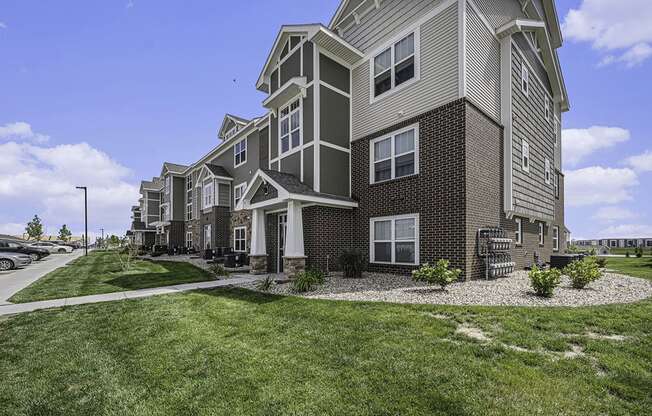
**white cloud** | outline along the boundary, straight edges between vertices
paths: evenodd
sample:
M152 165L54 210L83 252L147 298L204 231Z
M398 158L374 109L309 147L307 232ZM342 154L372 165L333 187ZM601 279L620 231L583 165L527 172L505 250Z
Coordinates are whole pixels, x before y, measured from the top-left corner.
M603 222L612 222L628 220L634 219L638 217L638 215L630 210L625 208L614 206L601 207L592 217L595 220Z
M0 126L0 140L26 140L38 143L45 143L50 140L49 136L33 132L31 125L25 122L6 123L4 126Z
M55 234L62 224L68 224L75 234L83 234L83 193L76 186L88 186L89 220L89 235L102 227L115 233L123 234L129 225L130 207L136 203L139 197L138 187L127 181L131 171L112 159L106 154L85 143L60 145L51 147L42 146L26 143L9 142L0 145L0 198L4 214L14 214L4 226L8 227L21 221L27 221L35 214L41 216L47 227L47 233Z
M652 171L652 151L648 150L642 154L630 157L627 159L626 163L631 167L637 171L642 172L647 172Z
M596 151L612 147L629 140L631 136L630 132L625 129L617 127L593 126L586 129L566 129L562 131L562 137L564 165L569 166L575 166L588 156Z
M15 236L21 236L25 231L26 224L12 223L6 223L4 224L0 224L0 234L10 235Z
M631 189L638 185L638 179L636 173L632 170L628 168L617 169L611 168L604 168L595 166L576 170L567 171L565 174L565 193L567 202L569 206L573 207L597 205L611 205L632 200Z
M601 238L648 238L652 237L652 225L640 224L623 224L619 225L611 226L600 232Z
M0 29L6 29L7 27L7 26L4 22L0 22Z
M621 62L630 67L639 65L652 55L652 24L652 3L648 0L583 0L578 9L570 9L561 28L566 38L579 42L591 42L593 47L606 55L601 64L608 64Z
M129 0L125 6L126 9L130 9L134 7L134 4L132 0Z

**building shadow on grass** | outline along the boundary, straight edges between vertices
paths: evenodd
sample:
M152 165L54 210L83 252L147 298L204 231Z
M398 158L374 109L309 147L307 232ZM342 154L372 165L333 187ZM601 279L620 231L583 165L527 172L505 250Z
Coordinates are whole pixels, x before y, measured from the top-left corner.
M132 290L145 289L176 285L209 281L214 280L207 276L198 276L194 279L179 279L180 274L176 271L169 271L161 273L153 273L131 274L123 275L107 281L104 283L127 290Z
M200 292L207 295L217 297L225 298L242 301L255 304L266 304L287 299L287 297L280 295L260 292L239 287L227 286L228 287L223 287L205 290L201 290Z

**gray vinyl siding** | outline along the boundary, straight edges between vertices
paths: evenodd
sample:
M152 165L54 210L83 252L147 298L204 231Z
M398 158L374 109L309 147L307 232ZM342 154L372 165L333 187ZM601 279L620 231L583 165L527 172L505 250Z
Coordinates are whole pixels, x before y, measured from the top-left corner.
M554 220L555 201L553 184L545 184L545 158L554 163L553 121L545 121L544 108L544 87L534 76L530 76L530 88L528 97L523 93L521 87L521 68L523 61L516 48L512 46L512 98L513 138L512 142L513 162L513 189L514 211L525 216ZM522 170L522 140L528 141L530 148L530 172Z
M173 206L172 215L173 215L172 219L176 221L185 221L185 207L186 209L185 200L185 179L182 177L172 177L173 184L172 191L173 191L172 200Z
M544 66L539 59L537 53L533 50L528 41L523 33L517 33L513 35L513 39L528 60L528 61L535 71L536 75L539 77L546 87L547 91L551 92L551 85L548 77L547 72Z
M280 85L282 86L293 77L297 77L301 75L301 52L298 48L294 53L287 58L280 66Z
M301 177L301 155L299 151L281 159L280 167L280 171L291 174L300 179Z
M320 135L321 140L327 142L346 148L348 148L350 143L350 107L349 98L324 86L320 86Z
M270 164L270 170L274 170L276 171L280 170L278 168L278 161L276 162L274 162Z
M353 126L352 139L356 140L397 123L402 119L407 119L454 100L459 97L458 48L458 27L457 4L453 4L422 25L420 33L420 69L421 75L420 80L393 94L380 99L370 105L370 64L368 60L353 70ZM403 112L402 117L399 117L399 112Z
M275 159L278 155L278 118L270 115L270 144L271 160Z
M502 26L516 18L525 18L525 15L522 11L518 0L474 0L478 8L485 17L494 28L498 28Z
M273 71L270 77L270 95L277 91L279 87L278 82L279 78L279 70L277 69Z
M350 93L350 73L348 69L331 59L320 53L320 79L328 84L345 92Z
M265 127L259 131L259 166L263 168L267 168L269 163L269 128Z
M334 195L349 196L350 192L349 172L350 168L349 159L349 154L345 152L324 146L320 146L320 192Z
M313 43L308 41L304 43L303 48L303 69L304 73L303 76L307 77L307 82L312 82L314 75L314 71L313 64L314 66L313 52L314 50Z
M355 24L344 32L342 36L345 40L363 52L367 52L371 49L389 38L412 23L416 21L426 13L440 4L444 0L382 0L380 8L372 10L362 18L360 24Z
M496 120L500 120L501 92L500 87L500 43L489 30L472 7L467 4L466 66L466 92L469 99L488 115Z
M314 139L314 87L312 86L307 88L307 92L306 97L303 101L303 142L306 143L312 142Z
M314 146L310 146L303 150L303 163L304 175L303 182L312 188L314 185Z

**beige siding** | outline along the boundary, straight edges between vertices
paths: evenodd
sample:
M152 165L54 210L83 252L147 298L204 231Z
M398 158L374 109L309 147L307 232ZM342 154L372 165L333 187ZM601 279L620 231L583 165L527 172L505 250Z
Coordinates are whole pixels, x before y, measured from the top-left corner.
M467 95L469 99L488 115L496 120L500 120L501 93L500 88L500 44L493 34L470 5L467 5L466 68Z
M459 95L458 84L458 27L457 4L454 4L422 25L420 31L421 52L420 57L421 65L420 69L421 75L420 80L397 92L380 99L370 104L370 67L369 60L353 70L353 124L352 139L354 140L395 124L404 118L412 117L456 99ZM402 111L402 118L398 115Z
M545 184L545 158L554 163L553 122L545 121L544 110L544 87L531 73L529 95L525 96L521 89L521 68L524 62L520 54L514 46L512 52L512 71L513 105L512 109L513 125L513 195L515 211L526 216L554 220L555 201L553 184ZM522 170L522 140L528 141L530 148L530 172Z
M389 38L395 33L403 29L411 24L438 5L444 0L382 0L381 7L370 12L362 18L360 24L355 24L351 27L342 33L342 37L348 42L363 52L367 52L371 49Z
M518 0L472 0L477 5L481 12L494 28L498 28L516 18L522 18L526 17L522 11Z

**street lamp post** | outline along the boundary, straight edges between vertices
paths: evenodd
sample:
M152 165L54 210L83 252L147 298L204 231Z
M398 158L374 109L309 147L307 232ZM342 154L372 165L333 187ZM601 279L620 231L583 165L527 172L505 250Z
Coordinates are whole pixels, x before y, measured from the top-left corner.
M87 207L88 209L87 200L87 187L83 186L79 186L75 188L85 191L84 192L85 212L85 234L84 238L85 250L85 256L88 256L88 222Z

